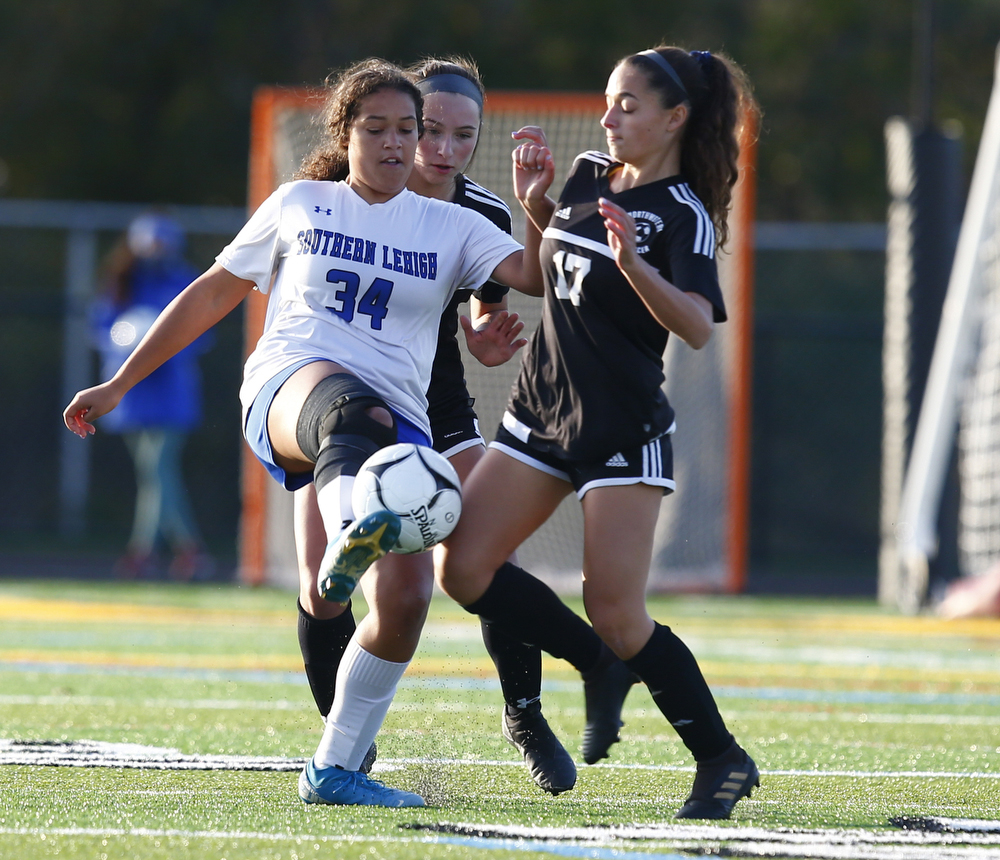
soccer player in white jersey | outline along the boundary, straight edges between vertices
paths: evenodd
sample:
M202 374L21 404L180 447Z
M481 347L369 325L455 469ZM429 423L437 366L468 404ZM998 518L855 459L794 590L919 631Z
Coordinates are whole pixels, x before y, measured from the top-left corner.
M557 203L543 192L555 175L550 151L535 136L519 147L514 156L520 167L542 169L546 178L517 196L533 223L543 232L542 259L546 282L542 321L529 343L496 440L466 482L462 520L446 543L442 588L469 610L516 630L523 639L579 666L596 659L588 628L548 587L505 559L575 490L581 501L584 520L584 604L598 635L648 687L653 699L695 758L697 771L692 791L676 818L725 818L759 781L758 767L728 731L693 655L679 638L649 616L644 599L661 496L673 490L671 443L675 414L663 392L662 353L671 332L696 349L703 346L726 315L713 255L727 235L726 218L737 173L738 127L743 111L756 109L744 78L732 61L708 53L661 47L625 57L616 65L607 83L604 127L610 154L585 153L578 157Z
M475 210L509 233L512 215L503 200L463 174L475 153L482 124L484 91L476 65L463 58L425 60L409 71L424 97L424 130L407 187L420 194ZM458 290L443 313L427 399L434 447L450 460L463 481L486 451L466 382L458 338L460 305L470 301L472 322L467 316L462 322L470 352L488 367L506 362L527 341L517 337L524 325L506 311L506 287L490 281L475 289ZM500 729L505 737L522 755L532 778L544 790L557 795L575 786L576 769L571 757L550 729L541 711L541 658L538 646L527 646L496 625L483 622L483 638L499 674L505 702ZM356 625L350 607L320 598L316 580L326 541L312 483L295 492L295 532L300 574L298 634L310 688L321 715L327 716L335 698L337 670ZM603 757L618 734L621 707L632 676L619 661L604 661L599 686L590 683L588 704L587 757ZM434 578L430 557L412 560L409 578L387 590L381 583L381 562L377 562L361 582L369 602L375 604L415 592L427 594ZM361 768L369 770L377 754L373 745ZM423 619L410 616L416 625Z
M320 593L344 602L367 566L390 551L399 532L398 517L382 512L354 521L349 493L358 468L371 453L398 440L431 444L425 401L441 313L456 289L477 287L489 279L537 296L541 290L536 231L529 231L527 251L480 214L406 190L422 125L422 95L398 67L374 58L350 67L331 85L324 115L326 136L306 166L316 179L283 184L266 200L212 266L169 304L112 380L76 394L63 413L67 428L85 438L129 389L234 309L255 288L270 295L264 331L245 367L241 393L246 441L271 474L290 490L314 480L329 545L322 563ZM317 751L299 778L299 795L309 803L422 806L421 796L386 786L359 771L418 641L419 625L397 616L426 613L428 596L369 614L356 629L341 665L337 696ZM393 554L382 567L385 584L405 580L410 557ZM514 175L523 195L542 172L525 168Z

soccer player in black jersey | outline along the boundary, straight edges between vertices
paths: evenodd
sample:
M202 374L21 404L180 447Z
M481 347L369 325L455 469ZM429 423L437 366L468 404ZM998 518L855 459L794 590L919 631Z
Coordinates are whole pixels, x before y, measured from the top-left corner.
M599 636L647 686L654 700L698 762L694 785L677 818L728 818L735 804L760 781L757 766L728 731L693 655L677 636L649 616L644 599L661 496L673 490L671 444L675 414L663 392L662 354L670 332L698 350L727 317L716 273L715 251L727 238L726 219L737 174L738 124L755 106L741 71L725 57L663 46L626 57L613 70L606 89L607 109L602 119L610 154L586 153L579 156L557 203L545 194L555 175L551 154L537 128L526 128L514 135L525 141L515 152L515 191L532 222L543 232L541 260L546 283L542 320L527 349L496 439L465 485L463 517L445 546L442 588L469 610L587 671L599 659L587 626L539 580L507 561L509 553L537 529L572 490L581 500L584 519L583 591L586 610Z
M464 175L475 151L482 123L483 87L475 65L461 57L447 60L427 59L410 71L424 97L424 127L408 189L424 196L439 198L478 212L510 234L511 213L502 199ZM471 353L486 366L496 366L508 360L527 341L518 337L524 324L506 310L507 287L489 281L477 290L458 290L442 316L427 400L435 449L448 458L463 481L486 451L465 378L458 338L461 304L471 302L471 318L460 318ZM538 646L528 646L495 625L483 623L483 639L498 671L505 701L502 723L503 736L522 753L531 776L540 787L554 794L571 789L576 781L576 766L548 725L541 711L541 655ZM300 570L299 641L312 693L322 716L328 714L333 700L339 663L356 626L350 607L322 600L317 591L317 572L326 540L311 484L295 492L296 539ZM623 692L622 667L606 664L601 680L617 689L608 708L592 709L590 733L600 756L616 738ZM362 585L370 590L378 580L367 576ZM369 769L375 758L374 746L364 765ZM417 587L430 586L429 571L425 583L414 577Z

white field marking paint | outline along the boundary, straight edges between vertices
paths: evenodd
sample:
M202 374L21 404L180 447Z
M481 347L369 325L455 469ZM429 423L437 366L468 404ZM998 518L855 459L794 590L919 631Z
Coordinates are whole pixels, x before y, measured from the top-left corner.
M1000 821L988 821L973 819L935 817L930 817L929 821L948 832L976 832L1000 834Z
M992 832L942 832L889 828L874 830L855 828L773 828L700 824L645 824L564 828L539 826L474 824L455 823L451 824L425 825L418 828L451 833L488 835L509 838L524 838L594 842L611 840L708 841L723 841L730 843L767 839L791 844L823 841L828 844L939 844L943 845L966 844L997 844L997 840L988 838ZM996 827L1000 822L982 822Z
M935 669L957 669L996 672L996 660L990 653L970 654L959 648L949 651L943 647L931 650L887 647L875 648L853 646L771 645L753 641L752 637L743 638L707 637L688 631L684 638L701 660L723 657L735 658L743 662L783 663L787 662L851 666L905 667L924 670ZM428 623L424 629L424 639L477 644L481 642L481 635L477 626ZM899 638L889 634L888 639Z
M903 704L922 706L1000 706L1000 695L985 693L905 693L889 691L833 691L789 687L733 686L715 686L712 691L718 699L815 702L830 705ZM52 674L113 676L118 677L166 677L213 681L230 681L248 683L285 684L303 688L306 684L304 673L264 670L205 669L186 667L133 667L105 664L78 664L17 661L3 664L3 671ZM403 677L398 689L439 690L481 690L496 691L501 688L497 679L458 677ZM579 682L552 681L543 683L543 691L579 691Z
M743 662L776 663L792 663L851 667L872 666L880 669L895 668L909 668L925 670L948 670L981 671L997 674L996 657L987 653L972 655L958 651L952 652L888 648L876 649L847 646L771 646L738 640L716 640L688 635L685 640L701 661L723 658L731 658Z
M448 844L490 850L501 850L602 860L688 860L689 855L625 851L620 846L648 840L647 847L695 851L698 855L717 847L737 845L741 856L780 857L808 857L812 860L1000 860L1000 849L978 844L977 838L966 835L960 841L935 839L943 835L906 831L886 833L856 830L820 830L798 831L778 829L668 825L637 828L517 828L476 825L454 825L459 834L445 836L399 837L344 835L321 835L237 831L95 828L0 828L0 835L35 836L39 838L64 837L236 840L303 843ZM461 836L461 829L481 835Z
M895 724L985 726L1000 725L1000 716L966 716L947 714L904 714L853 712L782 711L780 715L782 719L788 718L808 722L831 722ZM763 715L758 711L740 711L726 710L726 719L752 720L761 719ZM767 714L767 718L773 718L774 714Z
M1000 856L997 840L980 835L928 833L921 831L878 831L827 829L794 830L785 828L725 827L698 825L642 825L601 828L549 828L455 824L431 828L458 834L465 833L482 841L483 848L493 839L499 838L503 847L510 841L531 840L543 850L546 844L565 841L580 844L627 844L638 840L693 851L698 854L736 851L741 856L821 858L825 860L977 860L997 860ZM550 853L561 853L548 848Z
M726 685L714 685L712 690L716 698L752 699L770 701L788 701L811 702L828 705L905 704L921 706L964 705L1000 706L1000 695L989 693L980 694L970 693L946 693L938 692L916 693L899 692L888 690L847 690L833 691L811 688L756 686L749 687Z
M0 695L0 706L55 707L115 707L124 703L148 709L261 711L272 710L294 712L311 710L308 702L287 700L165 699L149 699L136 703L131 700L108 696L58 695ZM984 726L1000 725L1000 716L967 716L947 714L902 714L855 712L782 711L782 718L808 722L832 722L929 725ZM476 702L450 702L398 701L394 703L394 710L413 712L480 712L484 706ZM728 719L751 721L761 719L760 711L735 711L727 708L726 715ZM583 715L584 708L577 706L552 707L549 712L570 716ZM626 707L624 714L647 708Z
M356 836L352 835L340 836L280 833L270 833L246 831L206 831L172 830L145 828L124 829L120 828L8 828L0 827L0 835L55 837L96 837L100 838L119 837L170 838L242 839L272 841L361 842L411 842L416 840Z
M174 749L86 740L67 742L36 742L0 740L0 765L58 766L77 767L105 767L160 770L186 770L209 771L223 770L288 772L301 770L307 760L282 757L219 755L187 755Z
M569 844L554 844L550 842L518 839L514 840L479 837L441 837L433 841L437 843L493 851L503 850L512 852L519 851L531 854L553 855L562 857L583 858L583 860L690 860L690 855L622 851L618 848L604 848L588 846L576 846Z
M136 837L158 839L167 838L225 840L243 839L275 842L353 844L371 843L378 845L444 844L489 850L523 851L527 853L586 858L590 860L690 860L690 855L638 852L625 852L618 849L606 849L587 846L581 847L544 842L457 837L426 836L415 838L396 837L332 836L315 836L304 834L273 834L253 832L194 831L137 829L133 830L108 830L73 828L51 829L0 828L0 835L37 836L42 839L53 837Z
M762 777L775 776L838 777L885 779L921 779L942 778L1000 780L1000 772L947 772L925 771L844 771L800 770L788 769L782 770L769 768L761 771ZM376 766L395 767L424 764L441 766L452 765L496 766L523 766L523 762L457 759L397 758L393 759L379 760ZM695 767L688 765L649 765L633 763L623 763L601 762L587 768L639 771L694 773Z
M68 741L20 741L0 739L0 765L99 767L172 770L235 770L288 772L300 770L306 764L307 758L288 758L276 756L200 755L183 754L174 749L88 740ZM1000 772L873 771L768 770L763 775L784 776L920 779L945 778L987 780L1000 780ZM428 758L378 759L376 770L385 771L413 765L495 767L523 767L523 761L499 760ZM602 763L591 767L638 771L693 773L694 766Z

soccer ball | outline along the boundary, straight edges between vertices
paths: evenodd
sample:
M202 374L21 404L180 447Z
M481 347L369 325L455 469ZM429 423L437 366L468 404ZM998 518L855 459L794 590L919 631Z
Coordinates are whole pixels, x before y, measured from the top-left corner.
M431 448L409 443L399 443L379 450L364 462L355 480L352 493L352 503L355 517L359 518L380 510L389 510L400 516L403 528L392 551L406 554L423 552L443 540L451 533L458 521L461 510L461 493L458 475L447 459Z

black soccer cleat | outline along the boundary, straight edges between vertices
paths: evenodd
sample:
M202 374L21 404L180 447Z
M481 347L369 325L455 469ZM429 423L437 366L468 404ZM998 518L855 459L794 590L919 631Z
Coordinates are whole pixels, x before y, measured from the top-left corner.
M583 759L588 764L593 764L608 756L610 746L620 740L619 729L624 725L621 716L624 701L631 687L641 680L624 663L605 647L597 666L583 676L586 720L581 748Z
M376 743L373 742L365 755L359 768L360 772L366 775L370 773L377 759L378 752Z
M675 815L675 819L728 819L736 803L744 797L750 797L753 788L760 785L759 771L754 761L734 740L727 751L715 759L698 763L694 782L690 795L683 806Z
M535 702L526 708L503 707L502 726L503 737L521 753L533 780L542 789L554 795L570 790L575 786L577 775L575 764L542 715L540 703Z

